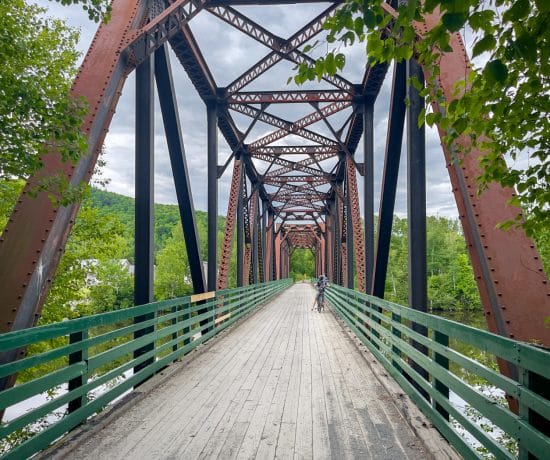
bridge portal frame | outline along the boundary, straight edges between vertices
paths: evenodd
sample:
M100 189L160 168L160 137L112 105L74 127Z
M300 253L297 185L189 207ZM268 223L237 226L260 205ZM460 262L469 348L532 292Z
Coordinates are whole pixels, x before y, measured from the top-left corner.
M266 2L238 0L231 1L177 0L168 3L127 0L114 0L111 22L100 26L71 91L74 96L86 98L91 109L82 127L89 139L88 154L76 165L64 164L55 152L44 157L44 169L29 179L0 240L0 301L2 316L0 331L23 329L36 323L79 206L55 207L44 193L32 199L28 191L42 176L61 173L74 185L89 181L127 75L155 58L155 73L169 145L184 232L191 261L194 290L198 293L206 290L193 218L191 197L174 96L168 64L162 61L168 42L203 99L216 108L209 110L209 184L214 187L231 160L235 161L229 215L230 231L226 231L218 276L214 228L216 189L209 198L209 252L208 287L226 282L235 219L237 223L238 285L261 278L267 238L259 237L259 201L265 204L260 215L271 214L271 277L288 277L292 242L286 226L305 217L316 224L316 235L325 241L325 270L335 283L353 285L355 273L360 275L357 285L378 296L383 297L405 109L402 97L406 90L404 63L395 64L376 248L373 239L372 172L372 106L389 66L383 65L367 66L362 83L356 86L340 76L325 77L342 95L329 103L334 94L282 94L278 92L247 94L241 90L282 59L298 62L312 62L298 48L317 35L340 1L329 1L327 9L286 40L279 38L234 9L234 5L297 3L283 0ZM482 153L474 150L467 157L458 158L453 148L444 148L452 185L490 330L511 338L550 346L550 331L544 327L550 296L547 280L534 244L519 228L504 232L496 228L497 223L514 217L521 211L506 204L514 193L495 185L478 197L476 193L477 160ZM211 13L272 50L225 89L217 86L188 24L201 10ZM442 54L438 82L450 101L455 82L470 68L460 34L452 34L452 52ZM270 104L297 99L308 101L315 110L293 123L268 113ZM317 144L309 147L309 159L292 162L281 157L281 152L308 151L299 146L280 147L271 143L290 134L298 135ZM215 122L233 151L229 161L222 168L216 164ZM365 237L360 228L359 201L355 184L357 171L365 177ZM288 204L291 197L323 203L322 211L308 208L299 212L276 203L284 198ZM249 143L247 137L258 120L278 128L265 137ZM230 114L230 109L253 118L245 133L239 131ZM352 109L345 125L337 131L327 118L345 109ZM272 156L267 173L259 173L253 162L254 155ZM318 153L323 158L338 157L338 165L327 173L319 164ZM353 155L363 134L366 157L364 164L358 164ZM307 128L323 120L334 140ZM440 17L432 14L418 29L419 36L437 23ZM424 237L419 232L410 234L413 247ZM246 104L250 97L261 98L260 108ZM17 355L2 356L1 362L9 362L25 353L21 349ZM150 254L137 270L150 271ZM412 282L421 291L426 279ZM137 207L152 205L138 197ZM412 147L422 144L407 134ZM315 176L308 176L314 164L319 165ZM325 193L316 188L326 184L331 188ZM467 145L469 140L461 137L459 144ZM419 251L418 258L425 259L425 251ZM265 185L279 188L273 193ZM297 170L301 175L284 175ZM411 178L419 179L421 173L414 173ZM419 218L422 211L410 211ZM425 307L427 302L419 301L417 306ZM408 195L417 193L414 185Z

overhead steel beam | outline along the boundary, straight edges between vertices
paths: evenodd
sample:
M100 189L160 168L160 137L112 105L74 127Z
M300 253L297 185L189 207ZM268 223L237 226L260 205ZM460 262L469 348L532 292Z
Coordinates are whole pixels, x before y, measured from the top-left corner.
M270 103L268 104L285 103L285 104L292 103L327 102L352 101L354 97L351 93L340 90L298 90L294 91L278 91L248 92L239 92L230 94L226 98L226 102L231 105Z
M292 123L270 114L266 112L260 112L260 110L248 105L232 105L230 109L248 116L252 118L257 118L261 121L279 128L279 130L268 135L259 140L252 143L250 147L255 148L260 145L264 145L267 140L271 139L269 143L292 134L296 135L317 143L327 145L335 144L333 140L317 133L304 128L301 124L302 120ZM347 101L340 103L333 103L331 109L336 111L345 109L349 104ZM340 104L338 107L334 104Z
M266 146L255 148L249 147L250 154L253 156L257 154L264 154L276 156L281 155L334 155L340 152L339 146L312 145L306 146Z
M304 130L305 126L308 126L326 118L351 106L351 102L345 101L332 103L303 117L291 124L282 124L279 130L273 132L266 135L250 144L252 150L260 147L264 147L280 139L292 134L307 138L304 134L308 130ZM309 139L320 144L336 147L337 143L336 141L317 134L315 139Z

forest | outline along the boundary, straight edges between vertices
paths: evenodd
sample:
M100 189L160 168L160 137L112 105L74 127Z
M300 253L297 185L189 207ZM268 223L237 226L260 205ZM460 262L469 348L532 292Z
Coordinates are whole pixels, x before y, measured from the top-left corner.
M40 321L44 324L127 307L133 305L133 283L131 271L133 260L134 199L93 187L82 205L58 269ZM462 310L481 309L480 300L459 222L445 217L428 216L427 223L429 309L434 310ZM177 206L155 204L155 298L159 300L186 295L192 290L185 244ZM407 305L407 220L396 216L394 220L385 296L388 300ZM296 281L314 277L314 255L309 249L296 249L291 256L291 275ZM1 181L0 188L2 198L0 208L0 230L4 227L22 184L16 181ZM203 260L206 259L207 213L196 210L196 222ZM542 235L539 244L544 261L548 261L548 235ZM221 215L218 219L218 244L221 249L225 220ZM229 280L229 286L235 286L235 250Z
M44 324L127 307L133 305L133 283L131 269L133 261L134 199L93 187L81 207L45 305L40 322ZM429 309L459 311L481 308L479 297L460 224L457 220L428 215L427 228ZM177 205L155 204L155 299L159 300L186 295L192 291L188 260ZM389 300L406 305L408 296L407 287L408 268L407 255L407 219L395 216L393 228L385 296ZM291 256L291 275L296 281L314 277L314 255L309 249L296 249ZM0 181L0 230L4 227L23 183L15 181ZM207 213L196 210L196 223L204 261L207 254ZM538 237L538 247L548 270L549 236L547 232ZM220 250L226 217L218 216L218 243ZM235 253L234 249L228 286L234 286L236 281Z

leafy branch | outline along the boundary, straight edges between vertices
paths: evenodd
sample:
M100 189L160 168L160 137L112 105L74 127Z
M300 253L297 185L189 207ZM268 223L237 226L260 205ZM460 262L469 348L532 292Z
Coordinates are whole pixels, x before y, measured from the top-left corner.
M502 228L520 224L530 236L550 227L550 190L548 186L550 172L550 2L543 0L412 0L398 7L395 15L389 14L387 5L377 0L347 0L324 26L328 32L327 42L348 45L357 41L365 42L368 61L371 65L405 60L414 56L427 72L426 88L422 92L429 102L445 109L441 112L423 113L419 123L438 124L447 132L444 142L451 146L463 135L472 140L469 148L463 147L460 153L467 154L470 148L478 148L484 153L480 160L481 173L478 179L480 193L493 182L515 189L516 193L510 204L525 209L514 221L502 223ZM442 53L451 51L450 40L452 34L468 28L476 37L471 56L482 63L469 72L457 86L454 100L446 101L436 81L439 74L438 62ZM293 80L299 83L332 75L345 66L345 56L338 50L331 50L313 66L301 63ZM424 22L423 18L436 10L440 12L441 21L418 40L415 26Z

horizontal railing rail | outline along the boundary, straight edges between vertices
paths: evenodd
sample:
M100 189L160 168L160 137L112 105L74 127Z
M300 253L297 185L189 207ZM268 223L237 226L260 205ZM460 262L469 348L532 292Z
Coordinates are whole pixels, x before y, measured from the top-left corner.
M550 439L547 432L550 421L550 402L548 398L550 377L550 352L535 346L510 339L335 285L330 285L325 296L338 314L446 438L464 458L548 458L550 450ZM512 379L498 372L497 362L508 366L517 377ZM474 359L462 352L465 346L473 347L474 353L480 359ZM427 328L426 336L416 331Z
M113 401L157 372L229 326L291 285L291 279L270 282L162 301L120 310L8 333L0 335L0 354L18 350L28 350L27 355L17 360L0 366L0 378L8 378L16 374L25 382L0 392L0 411L30 405L31 409L10 418L0 426L0 435L4 458L26 458L43 449Z

